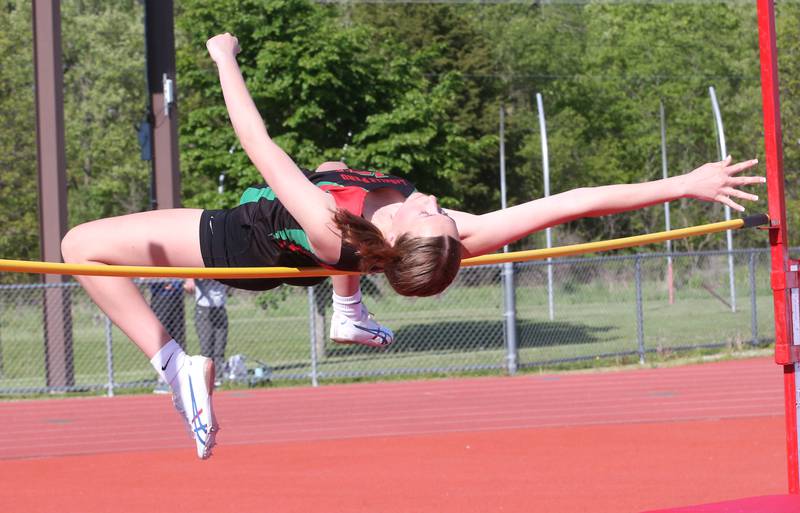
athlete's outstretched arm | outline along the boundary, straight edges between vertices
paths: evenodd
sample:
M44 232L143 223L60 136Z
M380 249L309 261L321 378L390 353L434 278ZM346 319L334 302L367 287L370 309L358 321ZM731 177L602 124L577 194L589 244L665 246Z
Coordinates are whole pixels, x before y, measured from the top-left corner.
M335 206L332 197L311 183L292 160L270 137L262 119L248 91L236 59L239 49L237 38L226 33L211 38L207 43L207 48L218 69L220 82L231 122L243 149L280 200L306 232L317 256L325 262L335 262L339 260L341 243L338 234L331 230L331 212Z
M766 182L763 177L739 177L735 175L758 164L756 159L734 164L729 157L722 161L706 164L686 174L650 182L575 189L548 197L535 200L506 209L476 216L459 212L450 213L457 223L463 246L471 257L492 252L507 244L537 231L583 217L595 217L642 208L652 205L682 198L692 198L723 203L738 211L744 211L743 207L730 198L757 200L757 196L738 190L742 186Z

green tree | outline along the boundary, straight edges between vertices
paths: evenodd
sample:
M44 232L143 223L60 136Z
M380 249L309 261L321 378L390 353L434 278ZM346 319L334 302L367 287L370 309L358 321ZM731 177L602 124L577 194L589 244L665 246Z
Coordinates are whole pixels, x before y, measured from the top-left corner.
M781 97L781 111L784 153L783 158L785 181L785 191L788 222L788 232L791 245L796 246L800 243L800 134L800 102L797 97L800 90L800 38L797 31L800 26L800 5L786 2L776 5L777 43L779 54L779 78ZM761 120L757 127L761 130Z
M83 0L62 3L62 40L64 67L64 103L69 199L69 221L71 226L93 219L140 211L147 209L149 193L149 163L142 161L135 126L145 116L146 96L144 53L144 34L141 5L135 0L108 2Z
M241 151L237 151L235 135L230 129L213 65L205 52L205 40L224 29L238 36L243 51L238 58L255 103L262 114L273 138L301 165L312 168L324 160L345 158L353 167L380 167L381 171L401 174L416 182L435 181L444 189L451 182L455 164L442 165L444 155L451 159L457 151L479 151L454 123L439 123L429 108L419 111L420 99L431 100L443 109L455 104L458 79L448 79L442 87L425 79L417 57L391 51L390 46L380 44L369 26L343 22L335 10L306 1L206 0L181 4L178 19L179 38L178 61L180 92L182 96L184 117L181 123L181 142L187 204L208 206L234 203L241 189L262 180ZM222 198L213 191L218 175L226 170L229 190ZM461 154L457 157L469 161L475 155ZM388 149L396 151L391 159L385 155ZM447 196L445 200L454 202L457 198ZM406 165L412 159L417 166ZM433 126L436 134L427 133Z
M758 108L757 98L758 74L755 24L745 20L745 6L718 4L692 6L668 4L664 5L590 5L588 33L593 40L587 47L587 65L594 75L604 75L612 80L593 81L586 93L596 99L594 107L588 112L589 128L582 141L590 148L604 148L589 160L588 178L592 184L603 180L634 181L659 177L661 171L658 101L663 99L669 118L669 140L670 174L685 172L704 162L719 159L708 87L715 86L726 126L728 152L742 158L757 155L759 142L752 132L743 132L732 128L751 125ZM605 226L605 232L616 229L615 224L628 231L652 230L661 227L661 209L656 208L585 224L590 227ZM690 225L722 219L723 205L683 201L676 211L676 225ZM686 248L701 249L709 244L718 245L722 237L714 236L683 241Z
M140 4L134 0L114 3L72 0L62 3L62 47L64 70L64 109L68 186L68 213L70 225L101 217L141 210L146 207L148 187L148 166L139 160L139 150L134 126L144 112L143 35ZM4 63L0 70L0 119L5 129L0 134L0 202L6 210L6 219L0 235L0 253L4 258L39 259L37 158L36 154L32 25L30 1L4 1L0 10L0 54ZM2 280L30 280L36 277L20 275L4 275Z
M541 190L540 144L531 88L517 78L529 78L544 95L547 118L553 193L575 187L650 180L661 176L659 120L659 100L665 102L668 118L668 143L671 174L686 171L705 161L718 159L707 87L715 85L725 118L729 152L744 158L758 154L758 134L735 127L752 126L758 112L756 30L747 6L716 4L697 6L662 4L656 5L595 3L579 6L558 7L558 15L549 14L551 6L532 13L520 12L506 21L504 45L507 64L513 111L511 141L518 141L512 151L515 167L530 166L530 178L518 190L535 197ZM629 214L575 222L563 230L573 230L579 239L597 239L662 229L662 209L653 208ZM722 206L685 201L675 213L675 225L696 224L721 217ZM684 243L698 249L721 239L709 236ZM536 21L526 33L524 20L535 16Z
M486 6L426 4L360 4L344 6L340 15L344 18L373 27L374 45L382 45L392 54L413 56L427 84L420 98L416 91L404 96L407 105L394 121L384 118L375 120L381 127L373 126L371 131L384 130L386 142L371 146L371 150L384 149L374 158L403 160L406 167L424 171L416 182L422 189L442 196L450 206L478 212L497 208L499 200L497 163L498 159L497 129L498 123L498 98L501 84L497 77L493 48L495 43L480 21L493 9ZM448 133L457 133L433 160L430 155L416 155L402 150L409 140L435 140L443 135L440 126L447 126ZM413 109L421 113L412 124L407 122ZM386 152L399 151L399 155L393 157Z
M32 58L33 52L30 2L22 0L0 2L0 102L0 203L4 210L3 228L0 232L0 252L1 258L35 260L39 258L38 230L38 207L35 126L35 113ZM7 273L0 275L0 279L4 282L35 279L34 277Z

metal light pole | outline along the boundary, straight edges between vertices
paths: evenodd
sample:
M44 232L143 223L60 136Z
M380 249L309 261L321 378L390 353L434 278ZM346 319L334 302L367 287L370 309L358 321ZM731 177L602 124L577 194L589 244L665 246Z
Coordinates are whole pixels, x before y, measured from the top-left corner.
M724 130L715 91L712 85L709 90L713 113L715 118L718 138L720 160L725 159L728 155L725 141ZM734 260L732 251L733 247L732 238L732 231L728 230L726 234L728 253L729 281L730 293L730 301L732 313L736 311L736 302L734 272ZM730 207L725 204L725 217L726 221L731 219Z
M548 197L550 193L549 160L547 139L545 117L543 105L542 95L538 92L536 96L539 119L541 145L542 151L543 180L544 186L544 197ZM549 320L554 320L553 276L552 259L548 258L547 272L548 282L548 296ZM549 227L545 229L546 235L546 247L550 249L552 245L551 228Z
M662 173L663 179L667 180L668 176L667 153L666 144L665 112L663 102L660 102L660 117L661 139ZM667 259L667 282L669 302L670 305L674 304L673 266L671 253L672 249L671 240L666 240L666 250L668 254ZM670 206L669 202L664 202L665 220L665 230L669 232L671 228L670 217Z
M504 312L507 353L507 370L509 374L516 374L518 358L515 303L514 272L513 263L504 263L502 272L504 297ZM505 143L504 139L505 119L504 108L501 103L499 111L500 160L501 209L507 209L507 194L505 160ZM509 252L507 244L503 249L505 253Z
M63 99L63 70L61 44L61 23L60 2L53 0L34 0L32 4L34 73L35 85L37 158L39 195L39 233L41 244L41 259L50 262L62 262L61 241L67 232L67 189ZM46 386L64 389L75 385L71 303L69 289L63 286L66 276L44 275L44 283L49 286L43 289L43 327Z
M174 31L174 0L144 0L144 13L147 87L148 93L148 122L150 123L152 151L151 169L155 203L152 207L162 209L181 207L181 195L178 138L178 110L176 80L176 65Z

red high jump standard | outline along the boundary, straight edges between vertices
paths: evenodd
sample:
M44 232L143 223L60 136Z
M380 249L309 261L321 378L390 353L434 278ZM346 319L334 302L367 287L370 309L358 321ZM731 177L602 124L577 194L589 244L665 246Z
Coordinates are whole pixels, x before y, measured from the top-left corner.
M674 508L653 513L800 513L800 490L798 460L798 438L797 411L800 394L796 377L800 369L800 282L798 278L799 261L789 259L787 241L782 153L782 141L778 81L774 4L774 0L757 0L760 56L769 215L770 219L769 233L771 253L771 283L775 320L775 363L783 367L786 438L788 473L788 494L745 498L717 503Z

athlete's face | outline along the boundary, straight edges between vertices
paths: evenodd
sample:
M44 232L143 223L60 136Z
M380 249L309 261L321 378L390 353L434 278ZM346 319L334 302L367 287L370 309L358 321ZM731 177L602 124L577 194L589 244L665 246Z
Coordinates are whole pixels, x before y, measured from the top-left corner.
M410 195L394 214L392 220L392 230L388 238L392 244L400 235L407 233L415 237L432 237L448 235L458 240L459 236L455 222L439 206L435 196L415 192Z

